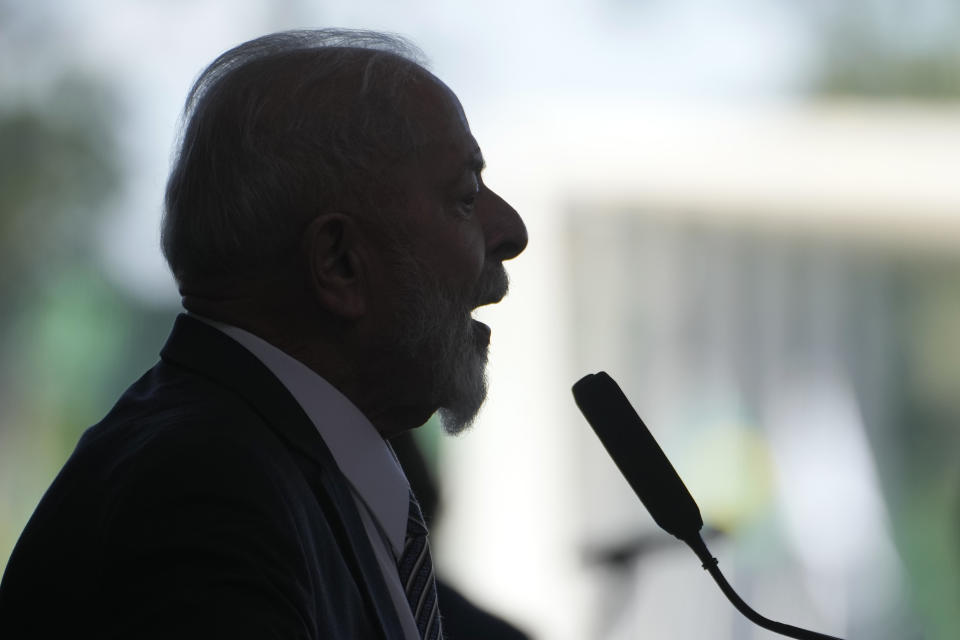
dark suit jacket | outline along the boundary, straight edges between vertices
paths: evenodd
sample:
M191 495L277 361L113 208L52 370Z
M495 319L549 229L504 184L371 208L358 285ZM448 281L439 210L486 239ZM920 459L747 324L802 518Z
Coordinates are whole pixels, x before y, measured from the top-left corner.
M281 383L251 354L222 332L181 314L162 352L160 362L127 390L107 416L87 432L43 498L15 548L0 586L0 638L303 638L400 640L403 636L393 605L347 484L316 429Z

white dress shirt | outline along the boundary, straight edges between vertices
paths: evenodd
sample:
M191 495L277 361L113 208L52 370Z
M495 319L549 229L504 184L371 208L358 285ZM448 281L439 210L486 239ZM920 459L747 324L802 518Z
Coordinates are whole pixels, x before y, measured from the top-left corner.
M421 640L399 576L397 562L404 548L409 506L409 483L392 450L372 424L354 404L323 378L296 359L259 337L240 328L191 314L236 340L262 362L280 381L296 400L313 423L331 453L338 467L349 483L370 542L375 553L407 640Z

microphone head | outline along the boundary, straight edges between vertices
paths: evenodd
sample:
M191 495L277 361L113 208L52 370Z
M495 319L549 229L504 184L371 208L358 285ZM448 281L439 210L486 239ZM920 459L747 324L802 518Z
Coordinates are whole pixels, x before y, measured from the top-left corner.
M585 376L574 385L572 390L577 405L632 488L659 526L683 541L698 536L703 523L699 508L669 461L616 382L605 371Z

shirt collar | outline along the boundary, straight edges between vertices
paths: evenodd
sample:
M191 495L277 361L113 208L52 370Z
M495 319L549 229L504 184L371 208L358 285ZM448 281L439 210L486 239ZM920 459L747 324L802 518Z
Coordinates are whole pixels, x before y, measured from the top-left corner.
M356 493L367 506L382 529L397 557L402 553L406 532L410 490L408 481L391 448L363 413L345 396L325 379L296 359L256 335L237 327L191 314L234 339L260 360L280 381L296 400L312 422L332 454L337 465Z

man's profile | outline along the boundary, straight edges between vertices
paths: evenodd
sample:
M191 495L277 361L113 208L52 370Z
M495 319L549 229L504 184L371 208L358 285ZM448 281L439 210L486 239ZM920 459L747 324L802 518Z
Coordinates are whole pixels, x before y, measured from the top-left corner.
M102 421L88 430L38 506L15 548L0 586L0 637L196 638L442 638L429 552L417 503L386 439L421 425L437 410L447 431L456 433L470 425L487 394L484 372L491 329L471 318L471 311L506 296L507 280L502 263L524 251L528 235L519 214L482 182L484 161L456 95L421 65L419 52L403 39L371 32L324 30L279 33L253 40L224 53L203 72L188 96L181 139L166 190L161 246L178 285L186 312L178 317L157 364L129 388Z

